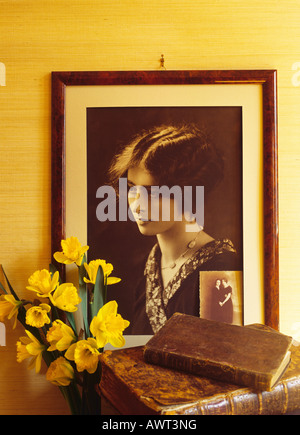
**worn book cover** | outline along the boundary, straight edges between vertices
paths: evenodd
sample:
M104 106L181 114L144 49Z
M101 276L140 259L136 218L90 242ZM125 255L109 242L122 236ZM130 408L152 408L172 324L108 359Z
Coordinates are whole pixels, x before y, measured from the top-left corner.
M222 381L250 387L265 391L270 391L278 381L289 363L292 338L280 333L271 333L260 328L251 328L212 321L184 314L175 313L166 323L149 341L145 346L144 357L146 362L184 371Z
M145 362L143 356L144 346L104 352L101 356L102 368L102 376L100 386L101 393L118 413L125 415L180 415L184 414L195 415L240 415L279 414L290 413L300 408L300 346L291 346L291 363L278 383L271 392L254 390L247 387L243 387L151 364Z

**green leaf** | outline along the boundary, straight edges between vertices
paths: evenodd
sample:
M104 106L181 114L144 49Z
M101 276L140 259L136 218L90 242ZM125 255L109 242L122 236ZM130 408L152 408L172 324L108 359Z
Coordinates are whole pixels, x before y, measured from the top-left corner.
M83 279L86 275L86 271L84 265L86 261L86 255L84 255L82 262L78 269L79 269L79 295L81 299L81 307L86 334L87 338L90 334L89 333L88 312L88 301L87 286Z
M0 288L6 295L7 293L7 292L3 285L0 283Z
M106 295L104 281L104 275L102 267L101 268L100 264L97 273L97 275L94 288L94 296L93 301L91 305L91 312L92 318L97 315L97 314L99 310L106 302Z
M1 266L2 270L6 280L9 287L9 289L11 293L14 297L16 300L20 300L19 298L13 289L13 288L10 283L5 272L3 268L3 266Z
M68 321L70 324L70 325L75 333L76 333L76 327L75 320L73 315L74 314L70 312L66 312L66 316Z

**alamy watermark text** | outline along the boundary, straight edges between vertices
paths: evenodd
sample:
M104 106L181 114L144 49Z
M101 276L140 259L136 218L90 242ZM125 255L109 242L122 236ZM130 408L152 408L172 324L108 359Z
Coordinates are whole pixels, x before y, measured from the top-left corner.
M127 221L128 217L132 221L141 220L149 222L166 221L182 221L184 217L187 222L186 231L194 231L194 229L189 223L195 222L200 228L204 227L204 186L185 186L182 188L176 185L171 187L167 186L136 186L128 187L127 178L119 178L119 197L117 202L117 194L115 190L112 186L106 185L99 187L96 193L96 198L101 200L96 209L96 216L99 221Z

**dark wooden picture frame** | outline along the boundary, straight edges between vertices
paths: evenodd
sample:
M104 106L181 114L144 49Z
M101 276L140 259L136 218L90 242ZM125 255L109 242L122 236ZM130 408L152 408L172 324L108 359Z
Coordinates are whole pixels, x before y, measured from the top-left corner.
M277 155L277 75L275 70L228 70L216 71L120 71L106 72L52 72L52 169L52 201L51 229L52 253L60 249L60 242L65 236L65 230L66 214L65 210L66 198L65 188L66 172L66 133L65 120L66 106L65 95L66 87L70 86L151 85L185 85L202 84L207 85L230 84L259 84L262 88L263 136L263 185L264 239L263 267L264 275L264 323L278 330L279 324L279 278L278 255L278 190Z

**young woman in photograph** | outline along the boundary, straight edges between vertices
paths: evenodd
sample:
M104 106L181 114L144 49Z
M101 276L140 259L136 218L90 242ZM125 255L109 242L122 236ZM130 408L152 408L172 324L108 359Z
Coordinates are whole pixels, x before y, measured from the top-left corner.
M180 126L164 125L143 132L137 136L115 157L110 169L111 182L117 187L119 178L127 176L129 192L129 205L141 196L140 186L144 187L148 193L145 208L140 200L138 209L132 210L139 230L144 236L156 236L157 241L149 254L145 264L141 282L137 283L132 330L132 334L152 334L158 331L175 311L197 316L200 312L199 281L199 272L203 270L238 270L236 251L231 241L226 238L217 240L207 233L195 220L191 221L190 216L195 216L195 195L193 195L194 202L192 210L181 210L182 219L178 220L175 214L178 206L174 198L169 198L170 218L166 220L162 218L162 209L166 205L163 196L156 197L151 191L151 186L179 186L184 193L184 186L190 186L194 189L198 186L204 186L204 194L206 198L217 184L222 181L224 168L221 156L203 132L193 125L184 125ZM151 220L151 201L158 201L159 217Z

